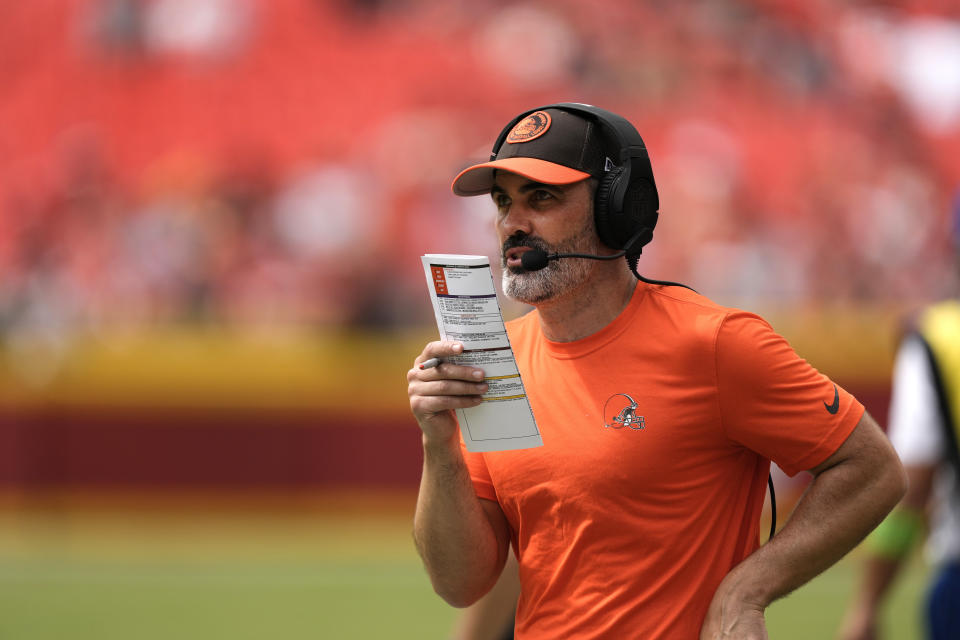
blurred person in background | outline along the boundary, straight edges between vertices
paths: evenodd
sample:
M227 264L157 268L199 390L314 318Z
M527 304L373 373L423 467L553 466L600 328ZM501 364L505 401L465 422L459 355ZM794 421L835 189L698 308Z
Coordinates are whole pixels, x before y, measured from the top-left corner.
M684 286L642 278L636 270L641 247L651 240L660 205L646 148L633 126L618 115L587 105L561 104L523 112L502 130L489 161L466 169L453 181L456 195L490 194L497 209L496 225L506 295L535 306L535 311L506 324L544 447L479 454L464 451L453 409L479 406L487 389L482 370L445 361L463 350L462 343L429 342L407 375L411 408L421 428L424 461L413 536L436 592L453 606L472 606L497 583L511 548L517 554L521 587L516 616L515 637L526 638L765 639L765 608L836 562L876 526L904 494L904 471L886 437L858 401L804 361L758 316L717 305ZM791 476L807 469L815 478L782 531L761 548L758 527L772 459ZM617 259L583 260L583 254L625 257L629 270ZM631 394L630 405L607 410L611 400ZM443 360L439 367L418 368L431 357ZM574 252L578 259L556 257Z
M909 487L904 499L866 541L867 554L859 588L847 611L840 635L841 640L876 640L882 637L879 620L884 603L912 549L925 538L928 558L936 568L928 593L924 615L925 637L934 640L956 640L960 635L960 469L960 299L951 299L932 304L918 315L901 341L894 364L888 434L906 469ZM954 207L953 226L955 254L960 259L960 201L959 197Z

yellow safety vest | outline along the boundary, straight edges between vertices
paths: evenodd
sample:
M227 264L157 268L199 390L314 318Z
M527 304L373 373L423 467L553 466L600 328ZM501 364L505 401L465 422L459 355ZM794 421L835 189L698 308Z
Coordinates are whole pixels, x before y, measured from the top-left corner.
M919 319L918 327L919 333L929 349L933 365L933 371L938 387L937 391L945 421L952 431L954 444L960 442L960 301L951 300L935 304L923 312Z

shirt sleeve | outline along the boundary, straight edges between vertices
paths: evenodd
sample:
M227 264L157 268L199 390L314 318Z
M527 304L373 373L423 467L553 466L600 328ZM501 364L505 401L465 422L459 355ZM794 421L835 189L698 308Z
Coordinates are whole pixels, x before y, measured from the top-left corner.
M929 358L919 338L915 336L908 336L899 347L894 364L889 417L888 434L893 445L904 464L914 466L935 464L942 460L947 446L944 436L944 426L940 415Z
M477 497L496 501L498 500L489 471L486 464L482 453L469 452L461 438L461 449L473 483Z
M736 312L725 317L717 333L716 357L720 410L723 428L730 439L775 462L790 476L819 465L838 449L856 426L864 412L864 407L851 395L796 354L784 338L774 332L767 322L752 313Z

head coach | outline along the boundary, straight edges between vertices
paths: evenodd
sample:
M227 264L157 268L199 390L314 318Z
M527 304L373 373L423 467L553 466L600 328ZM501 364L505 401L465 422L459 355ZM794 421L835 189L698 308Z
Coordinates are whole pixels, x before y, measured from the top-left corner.
M637 130L621 116L585 104L561 103L522 112L498 135L490 161L465 169L452 183L457 196L489 194L495 207L505 294L535 308L506 326L544 443L543 448L471 454L461 446L454 409L478 405L486 388L481 370L448 362L421 371L418 363L459 353L462 344L435 341L426 346L408 373L409 404L422 432L424 463L414 522L414 540L437 593L454 606L469 606L493 586L512 545L518 559L522 589L516 613L516 638L766 639L764 608L834 564L884 518L905 492L904 470L888 440L860 402L806 362L758 315L718 305L682 285L641 278L636 261L655 228L660 204L647 151ZM778 534L760 546L759 523L771 460L791 476L805 470L814 476L806 493Z

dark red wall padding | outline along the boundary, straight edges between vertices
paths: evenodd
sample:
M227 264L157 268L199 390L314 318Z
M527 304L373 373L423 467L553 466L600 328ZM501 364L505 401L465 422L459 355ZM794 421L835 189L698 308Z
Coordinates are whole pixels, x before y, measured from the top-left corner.
M213 489L329 487L413 488L418 484L422 461L419 432L412 417L402 414L386 418L368 416L358 407L356 416L323 412L175 409L64 409L0 410L0 488L208 488ZM861 400L877 421L885 428L889 391L887 387L844 385Z
M388 420L307 413L176 410L68 410L0 411L0 486L30 488L71 487L193 487L216 488L324 486L412 487L418 482L422 458L419 431L411 418L400 417Z

